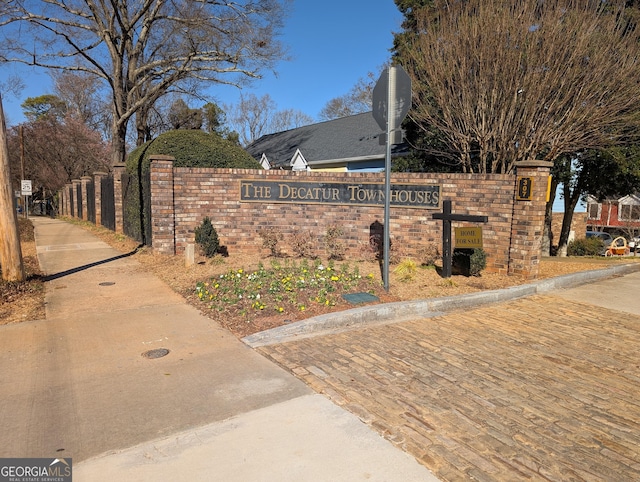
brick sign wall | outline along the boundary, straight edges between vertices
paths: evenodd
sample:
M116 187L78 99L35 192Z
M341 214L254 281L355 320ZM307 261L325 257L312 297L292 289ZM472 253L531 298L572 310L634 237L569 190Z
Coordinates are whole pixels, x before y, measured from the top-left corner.
M308 231L317 238L318 255L324 256L322 239L328 227L336 225L343 228L348 257L359 258L368 243L374 225L385 221L378 186L383 186L384 176L380 173L297 172L273 170L174 168L171 159L161 158L151 162L152 243L155 250L171 254L183 252L187 244L194 243L194 230L206 216L210 217L223 245L232 253L253 253L264 249L258 232L265 228L275 228L285 236L281 244L285 252L289 246L288 237L297 230ZM392 204L390 226L391 243L401 252L414 257L424 245L435 244L441 249L442 222L432 219L432 214L439 211L441 199L451 199L454 214L488 215L488 222L482 226L484 248L488 256L488 270L536 278L540 254L549 164L520 163L517 173L508 175L446 174L392 174ZM517 179L531 178L532 194L525 200L517 200Z

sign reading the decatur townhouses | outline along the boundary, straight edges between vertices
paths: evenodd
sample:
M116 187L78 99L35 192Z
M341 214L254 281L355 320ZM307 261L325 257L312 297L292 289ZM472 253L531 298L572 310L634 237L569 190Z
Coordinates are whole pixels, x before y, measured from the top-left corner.
M383 205L385 200L384 183L334 183L282 181L240 180L240 202L249 202L291 203L306 204L348 204L370 206ZM440 209L440 185L425 185L403 184L391 186L391 197L390 202L392 206L429 209Z

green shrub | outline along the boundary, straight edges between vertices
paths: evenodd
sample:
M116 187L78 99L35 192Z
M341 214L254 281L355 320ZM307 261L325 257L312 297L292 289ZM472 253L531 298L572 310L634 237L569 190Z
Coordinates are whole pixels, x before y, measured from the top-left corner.
M239 146L215 134L211 134L198 130L173 130L165 133L137 148L131 153L127 160L127 172L137 172L140 164L142 172L148 172L150 164L149 156L158 154L171 156L175 158L174 167L242 168L253 169L262 169L261 165L249 154Z
M200 226L195 229L195 242L201 247L203 254L207 257L213 257L218 251L220 246L219 242L219 238L217 233L209 218L205 217Z
M470 275L475 276L480 276L481 271L483 271L486 267L486 259L487 261L486 252L481 248L475 248L470 258Z
M150 167L150 157L154 155L168 155L175 158L174 167L242 168L251 169L262 169L261 164L239 146L215 133L211 134L198 130L173 130L160 135L155 139L135 148L129 155L126 162L126 172L129 182L124 188L124 233L142 243L150 244L151 209L149 204L150 190L148 179Z
M481 271L486 268L486 252L481 248L467 249L469 248L455 248L452 257L452 264L458 273L468 276L480 276Z
M567 246L567 256L598 256L602 251L604 247L604 243L599 237L591 237L589 238L582 238L569 242Z

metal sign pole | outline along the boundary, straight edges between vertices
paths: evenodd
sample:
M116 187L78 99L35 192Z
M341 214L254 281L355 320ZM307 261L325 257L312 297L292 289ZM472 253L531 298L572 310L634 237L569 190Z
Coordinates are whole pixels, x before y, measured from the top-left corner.
M395 127L393 114L395 111L395 67L390 66L388 70L387 104L386 141L385 170L385 193L384 216L384 233L383 256L384 260L383 267L383 273L384 289L388 292L390 288L389 279L390 238L390 215L391 183L390 179L391 169L391 136Z
M407 114L411 104L411 81L407 73L399 66L391 66L384 70L373 90L372 96L373 106L372 114L381 129L385 130L385 144L386 148L385 159L385 192L384 215L383 248L383 282L385 290L389 292L390 226L391 182L390 178L391 170L391 150L392 144L401 142L401 136L396 136L401 133L397 129Z

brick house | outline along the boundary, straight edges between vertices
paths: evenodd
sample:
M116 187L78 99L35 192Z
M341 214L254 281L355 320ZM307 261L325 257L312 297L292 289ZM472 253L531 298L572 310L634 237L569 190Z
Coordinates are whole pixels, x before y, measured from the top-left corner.
M632 194L617 199L613 198L598 201L594 196L587 196L587 229L592 230L605 231L614 234L621 234L629 238L636 233L640 232L640 195Z

